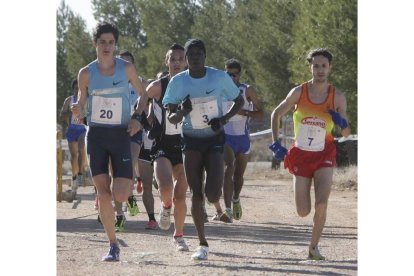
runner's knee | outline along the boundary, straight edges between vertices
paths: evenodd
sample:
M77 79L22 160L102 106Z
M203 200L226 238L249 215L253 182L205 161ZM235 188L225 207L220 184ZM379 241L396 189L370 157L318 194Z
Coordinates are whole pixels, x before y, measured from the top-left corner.
M112 201L112 196L111 192L105 191L99 191L98 193L98 197L100 201Z
M185 203L186 195L185 197L185 193L184 195L175 195L173 199L174 205L178 205L184 203Z
M300 217L306 217L308 214L309 216L310 210L311 212L310 208L301 208L297 207L297 212Z
M212 203L219 201L221 194L221 189L216 190L218 191L206 191L206 197L209 202Z
M129 196L129 192L127 191L125 192L119 192L115 194L114 195L114 199L119 202L123 202L127 201Z
M127 201L127 200L130 195L130 189L129 189L126 184L125 187L115 187L112 192L113 194L114 199L119 202L123 202Z

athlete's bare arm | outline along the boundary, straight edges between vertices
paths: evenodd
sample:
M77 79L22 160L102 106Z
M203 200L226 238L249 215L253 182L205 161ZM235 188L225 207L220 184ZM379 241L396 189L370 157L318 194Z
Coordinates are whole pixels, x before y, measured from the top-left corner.
M261 120L263 118L264 114L262 102L258 98L256 89L252 86L249 86L246 90L246 97L249 102L253 103L253 111L246 111L240 110L239 113L241 112L245 114L242 114L243 115L251 117L255 119Z
M350 126L347 115L347 104L345 95L343 92L336 89L335 94L335 111L339 113L340 114L342 118L346 119L348 123L348 126L345 128L341 130L341 135L345 137L349 136L351 132Z
M72 97L67 97L69 98L66 98L60 112L60 118L58 118L62 121L66 121L69 118L71 114L70 105L70 98Z
M233 98L234 103L227 113L222 116L225 118L226 122L227 121L232 117L237 114L244 104L244 100L242 96L242 95L239 94L234 100Z
M177 107L178 109L178 104L167 104L168 115L167 117L170 123L175 124L177 124L181 122L183 118L183 114L182 112L178 112Z
M152 106L152 101L150 101L148 105L148 109L147 120L150 126L151 125L153 124L154 116L154 112Z
M280 118L298 103L300 97L301 91L301 87L299 86L292 89L287 96L274 110L271 115L272 138L272 141L276 141L278 139L279 135L279 127Z
M83 117L83 110L86 102L87 96L87 88L89 80L89 71L88 67L84 67L79 71L78 78L78 91L77 102L72 105L71 110L74 116L78 118L78 119L82 119Z
M144 88L142 84L138 79L138 75L134 65L130 63L125 63L125 70L127 77L134 89L138 94L140 96L139 99L135 113L138 114L142 114L142 113L145 109L147 102L148 97Z
M161 85L161 81L159 79L149 84L149 85L146 89L147 94L149 99L155 99L158 101L160 100L162 89Z

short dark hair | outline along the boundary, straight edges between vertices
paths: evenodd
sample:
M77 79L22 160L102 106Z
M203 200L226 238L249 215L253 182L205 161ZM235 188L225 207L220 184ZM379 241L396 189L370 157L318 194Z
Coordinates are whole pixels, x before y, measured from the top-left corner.
M185 56L187 56L187 53L190 47L196 47L202 50L203 50L205 56L206 54L206 49L204 43L199 39L189 39L185 44L184 46Z
M72 80L71 85L72 91L74 89L75 85L78 85L78 81L76 78Z
M317 48L319 49L314 49L310 51L307 57L307 61L310 63L312 63L312 58L316 56L320 56L321 55L327 58L329 62L329 65L332 62L333 56L326 48Z
M238 69L239 72L241 72L241 66L240 62L236 59L234 58L232 58L225 61L225 68L228 69Z
M106 33L111 33L113 34L115 39L115 43L119 42L118 41L119 36L119 32L117 28L114 24L110 22L105 21L103 22L98 22L93 32L93 40L96 44L98 38L103 34Z
M179 44L175 43L171 45L169 49L170 50L183 50L183 51L185 50L184 47Z
M133 65L134 63L134 57L129 51L125 50L121 51L119 55L120 57L125 56L129 56L131 58Z

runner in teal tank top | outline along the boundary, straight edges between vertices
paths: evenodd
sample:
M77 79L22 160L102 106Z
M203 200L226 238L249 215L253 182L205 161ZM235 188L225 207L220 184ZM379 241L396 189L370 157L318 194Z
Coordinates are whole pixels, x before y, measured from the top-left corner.
M98 194L100 216L110 243L110 249L107 255L102 258L103 261L119 261L119 248L115 233L114 220L115 216L112 204L112 196L118 201L123 202L127 200L132 182L132 166L130 148L130 137L142 128L140 115L144 109L147 98L135 68L131 63L127 63L113 55L119 35L118 29L112 24L107 22L99 22L93 34L93 40L97 55L97 59L81 69L78 75L79 90L77 102L73 104L71 109L74 116L80 119L86 115L89 127L87 135L87 148L89 165ZM130 92L128 88L129 81L134 89L141 97L142 101L132 117L130 109ZM108 170L109 158L111 161L113 172L113 180L112 191Z

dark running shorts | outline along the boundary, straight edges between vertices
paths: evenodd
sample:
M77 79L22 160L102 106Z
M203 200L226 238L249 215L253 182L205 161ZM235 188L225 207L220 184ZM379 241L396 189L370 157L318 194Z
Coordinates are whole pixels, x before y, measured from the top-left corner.
M205 138L195 138L184 135L183 138L183 143L182 149L183 151L190 150L200 151L200 152L204 153L208 151L217 151L223 153L223 148L225 139L224 132L220 132L219 134L211 137Z
M132 166L130 146L130 135L125 128L95 127L89 127L87 134L87 151L92 177L101 174L108 174L108 167L109 159L110 157L113 171L113 177L115 178L119 177L132 179Z

